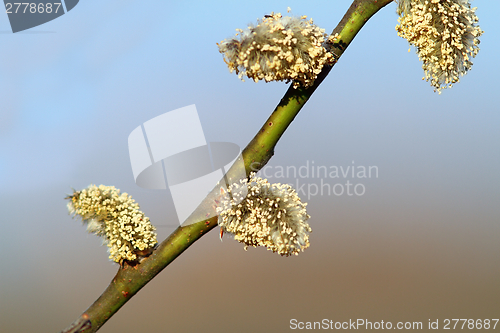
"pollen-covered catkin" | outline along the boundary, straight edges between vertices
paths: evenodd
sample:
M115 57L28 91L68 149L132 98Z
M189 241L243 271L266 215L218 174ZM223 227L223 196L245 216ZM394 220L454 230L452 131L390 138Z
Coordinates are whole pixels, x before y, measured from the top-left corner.
M297 255L309 246L309 234L312 230L307 222L310 216L306 212L306 203L302 203L294 189L286 184L270 184L267 180L256 176L252 173L249 180L245 179L230 186L221 204L217 209L219 214L218 225L226 232L234 236L236 240L245 244L245 249L249 246L264 246L269 250L278 253L283 256ZM241 187L246 187L246 191L242 191ZM241 193L247 194L242 197Z
M219 52L224 55L224 59L231 72L235 71L239 78L246 76L256 82L260 80L293 82L293 87L296 88L300 86L307 87L312 85L324 66L332 64L334 60L333 55L325 49L323 45L327 38L324 30L314 25L312 19L307 20L305 16L299 17L284 17L279 13L273 14L260 19L256 25L250 25L247 30L237 29L238 33L235 37L226 39L218 44Z
M80 216L82 220L87 226L88 231L102 237L104 243L109 247L109 258L114 261L120 263L124 260L133 261L137 259L141 256L151 252L157 243L155 228L150 222L143 212L139 210L139 206L131 196L126 193L120 194L120 191L113 186L97 185L90 185L89 187L80 191L76 191L71 195L66 198L70 200L67 205L69 212L75 216Z
M477 24L479 20L475 14L476 8L472 8L468 0L398 0L399 23L396 27L398 35L408 40L410 44L416 47L419 58L422 62L425 75L423 79L429 81L440 94L442 89L452 87L453 83L459 82L459 77L465 75L472 66L472 60L478 53L479 37L483 32Z

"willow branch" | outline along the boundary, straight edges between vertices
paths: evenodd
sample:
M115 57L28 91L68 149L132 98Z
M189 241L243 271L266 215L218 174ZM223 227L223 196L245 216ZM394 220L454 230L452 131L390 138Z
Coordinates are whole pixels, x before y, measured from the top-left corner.
M205 220L202 214L203 210L189 218L201 222L179 227L166 239L162 242L154 252L139 264L132 266L126 263L121 267L103 294L69 327L62 332L95 332L135 294L169 264L197 240L217 225L217 216ZM251 172L260 170L269 160L273 156L275 146L285 131L305 104L333 67L333 65L324 67L313 85L307 88L301 88L293 89L292 84L271 115L256 135L243 151L242 155L247 175ZM393 0L355 0L350 7L338 25L333 31L332 35L338 34L338 38L328 46L330 50L338 60L368 19ZM227 173L230 174L235 170L231 170Z

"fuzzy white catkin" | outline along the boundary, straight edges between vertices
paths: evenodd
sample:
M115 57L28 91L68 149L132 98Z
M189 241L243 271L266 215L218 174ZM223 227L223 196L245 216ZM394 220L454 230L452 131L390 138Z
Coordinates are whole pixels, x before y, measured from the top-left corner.
M236 240L245 244L245 249L249 246L264 246L269 250L278 253L283 256L297 255L309 246L309 234L312 230L307 222L310 216L306 212L306 203L302 203L294 189L286 184L270 184L267 180L256 176L252 173L249 180L245 179L230 186L226 194L217 210L219 214L218 223L222 230L234 236ZM248 191L241 191L245 186ZM240 193L246 193L245 197Z
M150 253L157 243L155 228L150 222L143 212L139 210L139 206L131 196L126 193L120 194L120 191L113 186L97 185L90 185L89 187L80 191L76 191L71 195L66 198L70 200L67 205L69 212L75 216L80 216L82 220L87 226L87 231L102 237L104 243L109 247L109 258L114 261L120 263L125 260L132 261L137 260L139 257Z
M334 63L334 56L326 50L323 44L327 39L324 30L314 25L312 19L306 21L306 16L298 17L284 17L279 13L273 14L260 19L256 25L250 25L247 30L237 29L238 33L235 37L226 39L218 44L219 52L224 55L224 60L232 73L234 70L240 79L245 76L256 81L263 80L267 82L274 81L283 81L288 82L293 81L293 87L296 88L300 86L307 87L312 85L324 66Z
M479 37L483 32L477 24L479 20L475 14L476 8L472 8L468 0L398 0L399 23L396 27L398 35L408 40L410 44L416 47L419 58L422 62L425 75L423 79L429 81L440 94L443 88L451 88L453 83L459 82L459 77L465 75L472 66L472 60L479 52Z

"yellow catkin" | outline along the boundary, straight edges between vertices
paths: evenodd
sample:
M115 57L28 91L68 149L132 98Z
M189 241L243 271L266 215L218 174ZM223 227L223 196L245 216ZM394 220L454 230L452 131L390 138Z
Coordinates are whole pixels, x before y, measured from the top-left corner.
M227 194L217 209L219 216L218 223L222 230L234 236L236 240L245 244L245 249L249 246L262 246L283 256L297 255L309 246L309 234L312 230L307 222L310 216L306 212L306 204L302 202L293 188L286 184L270 184L267 180L256 176L252 173L249 180L245 179L230 186Z
M97 185L90 185L89 187L80 191L76 191L71 195L66 198L70 200L67 205L69 212L75 216L80 216L86 225L88 231L102 237L104 243L109 247L109 258L114 261L120 263L125 260L132 261L136 260L140 257L149 254L157 243L155 228L150 222L143 212L139 210L139 206L131 196L126 193L120 194L120 191L113 186Z
M419 58L422 62L425 75L423 79L429 81L440 94L442 89L452 87L453 83L459 82L459 77L465 75L472 66L472 60L478 53L479 37L483 32L477 24L479 20L475 14L476 7L472 9L468 0L398 0L399 23L396 27L398 35L408 40L410 44L416 47Z
M314 25L312 19L307 20L305 16L299 17L284 17L279 13L273 13L258 21L257 25L250 25L247 30L235 29L239 32L235 37L224 40L218 44L219 50L224 56L224 60L231 72L235 71L241 80L244 75L256 82L260 80L269 81L283 81L288 82L293 81L293 88L301 86L307 87L312 85L324 66L334 63L334 56L326 50L323 44L327 40L327 36L322 29Z

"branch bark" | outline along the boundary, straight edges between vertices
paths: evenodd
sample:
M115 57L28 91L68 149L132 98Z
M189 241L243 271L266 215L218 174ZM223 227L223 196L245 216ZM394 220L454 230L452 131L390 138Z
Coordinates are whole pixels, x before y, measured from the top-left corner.
M95 332L135 294L169 264L197 240L217 225L217 216L205 220L199 212L197 216L191 216L190 219L196 219L200 222L177 228L168 238L163 241L153 253L139 264L131 266L126 263L121 267L105 291L78 319L62 332ZM311 87L294 89L291 85L271 115L256 135L243 151L242 155L247 175L252 171L256 172L262 168L274 154L274 148L285 131L305 104L333 67L333 65L324 68ZM338 34L340 37L328 46L338 60L369 18L393 0L355 0L331 35Z

